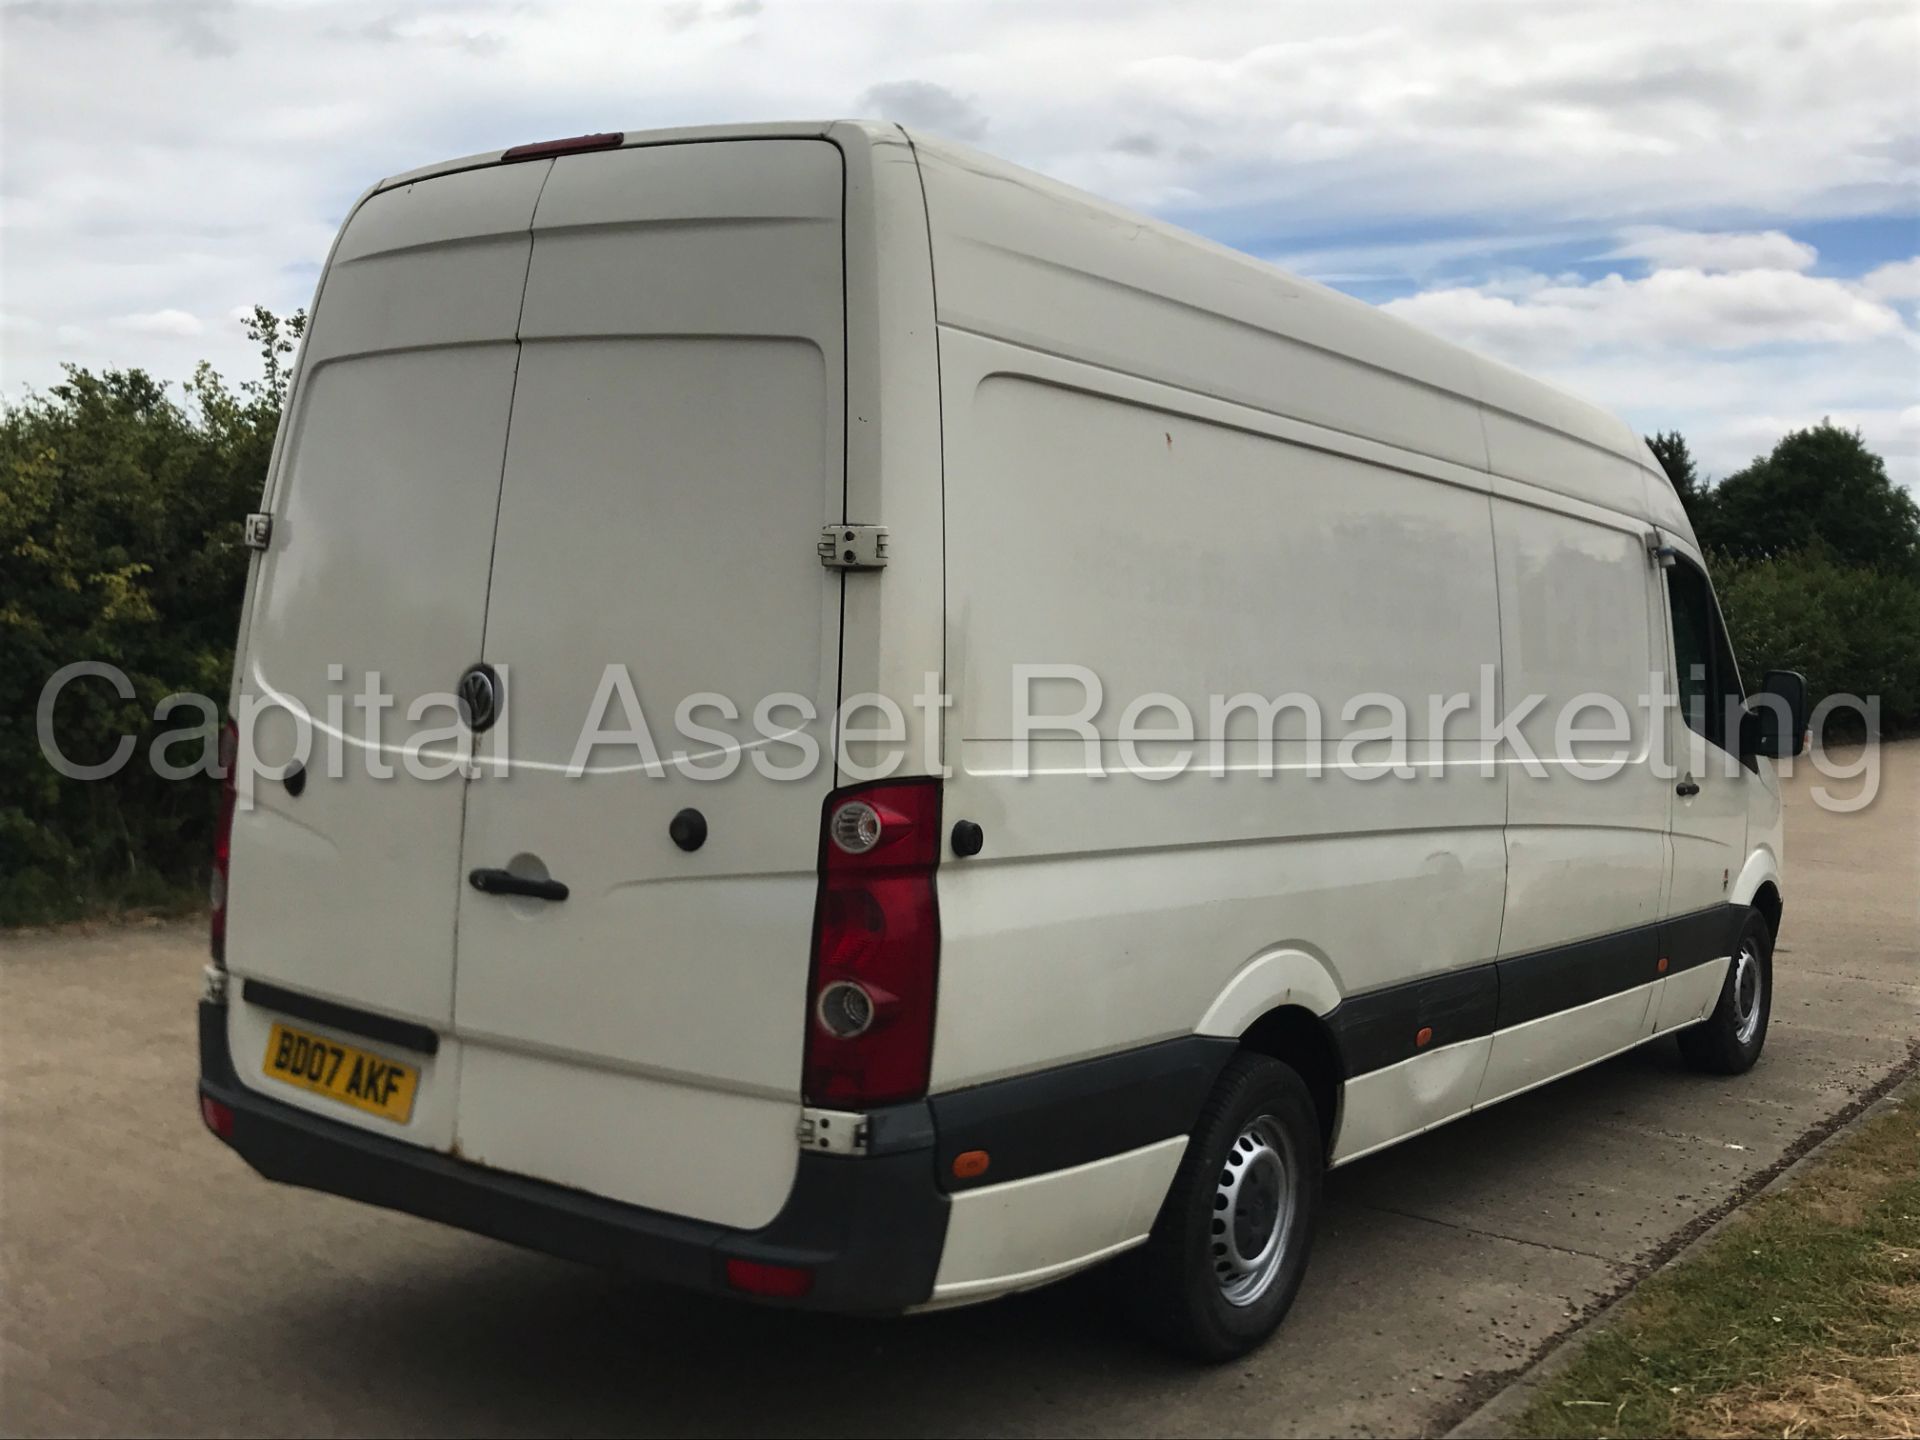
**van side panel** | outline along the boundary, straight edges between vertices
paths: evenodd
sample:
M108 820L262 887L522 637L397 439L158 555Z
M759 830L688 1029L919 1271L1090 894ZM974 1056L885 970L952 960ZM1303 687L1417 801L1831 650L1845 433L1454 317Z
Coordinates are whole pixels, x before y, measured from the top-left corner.
M1270 416L943 326L941 344L948 478L949 680L955 699L947 812L985 827L986 851L940 869L943 947L934 1087L962 1085L1192 1031L1250 959L1286 947L1323 958L1344 994L1492 959L1504 878L1505 777L1482 776L1469 730L1436 746L1424 694L1467 692L1498 659L1496 600L1486 494L1280 438ZM1121 766L1124 711L1135 697L1161 692L1208 730L1210 692L1276 697L1295 690L1325 703L1325 733L1309 737L1297 708L1280 711L1278 742L1263 761L1263 723L1244 707L1227 719L1220 777L1209 773L1210 750L1196 738L1140 741L1139 760L1168 766L1165 779L1130 774ZM1028 778L1017 776L1015 666L1081 665L1103 688L1090 742L1056 728L1030 742ZM1380 709L1341 714L1346 698L1372 691L1407 706L1420 779L1392 778L1385 746L1339 743L1383 722ZM1072 716L1090 697L1084 680L1057 676L1032 685L1032 714ZM1170 730L1174 715L1159 708L1132 717L1143 729ZM1174 775L1177 752L1199 748L1196 764Z
M1436 341L1365 306L1008 166L917 137L933 237L948 471L949 812L980 821L990 839L980 859L942 869L944 970L935 1084L960 1084L1162 1034L1190 986L1220 996L1252 958L1279 948L1308 956L1391 1027L1423 1005L1375 996L1386 987L1454 975L1471 1020L1453 1045L1360 1073L1346 1088L1345 1157L1470 1109L1501 1029L1536 1023L1498 1010L1499 979L1533 960L1564 968L1567 948L1658 920L1668 852L1667 798L1640 698L1659 655L1645 542L1657 482L1640 440L1616 418L1530 378ZM1138 748L1167 762L1163 780L1115 774L1121 709L1144 692L1167 691L1186 704L1235 689L1321 701L1324 730L1315 743L1292 714L1280 717L1281 799L1228 759L1223 777L1181 773L1178 729ZM1469 720L1456 743L1421 714L1428 698L1472 690L1485 673L1498 698L1473 695L1495 718L1536 689L1551 696L1523 729L1548 770L1541 782L1509 772L1468 785L1482 758ZM1407 704L1416 761L1437 755L1436 775L1368 781L1370 754L1338 743L1383 715L1340 705L1371 690ZM1626 710L1628 762L1616 780L1591 787L1570 772L1615 743L1553 734L1553 706L1592 691ZM1572 998L1565 1032L1589 1058L1643 1035L1658 1013L1653 976L1591 1010ZM1032 708L1090 724L1093 743L1064 728L1026 747L1027 780L1013 721L1017 664L1087 666L1103 682L1104 706L1085 714L1082 677L1048 674L1024 692ZM1508 1043L1501 1086L1531 1083L1526 1041ZM1174 717L1152 707L1130 718L1162 728ZM1286 789L1315 760L1329 778ZM1017 992L1020 1011L978 1020ZM1248 755L1244 725L1226 753Z
M1622 518L1580 518L1555 508L1496 496L1492 505L1500 575L1505 709L1514 710L1534 696L1542 697L1517 728L1539 769L1517 762L1510 790L1508 833L1510 875L1500 948L1504 958L1649 923L1659 918L1671 782L1653 771L1657 736L1639 699L1648 692L1656 661L1651 565L1644 533ZM1564 711L1577 728L1556 725Z
M1508 884L1502 931L1501 1013L1478 1103L1486 1104L1638 1043L1659 1029L1665 958L1651 926L1663 913L1671 846L1668 830L1674 778L1661 767L1665 737L1646 706L1658 673L1666 670L1664 617L1657 607L1659 570L1648 557L1653 530L1645 523L1528 486L1503 485L1493 500L1501 595L1507 709L1543 697L1519 727L1540 773L1516 764L1509 787ZM1589 446L1563 441L1540 451L1540 469L1559 456L1569 465L1602 456ZM1539 1016L1528 992L1543 993L1555 1012Z
M1496 1034L1475 1108L1493 1104L1637 1045L1652 1034L1650 1018L1658 1013L1663 980L1655 981L1502 1030Z

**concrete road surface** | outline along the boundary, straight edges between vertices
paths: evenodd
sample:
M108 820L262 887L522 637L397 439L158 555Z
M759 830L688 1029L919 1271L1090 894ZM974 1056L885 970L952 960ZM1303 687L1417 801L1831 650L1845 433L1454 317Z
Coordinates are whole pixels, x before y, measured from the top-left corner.
M1331 1177L1327 1225L1297 1308L1277 1339L1252 1359L1212 1371L1183 1367L1137 1342L1115 1317L1099 1276L975 1309L881 1323L790 1315L631 1283L416 1220L264 1182L202 1131L195 1109L193 1017L204 944L199 928L163 926L0 936L0 1263L0 1430L7 1432L601 1433L1374 1434L1439 1430L1893 1073L1911 1067L1920 1003L1920 745L1888 747L1881 797L1861 814L1836 816L1813 806L1807 765L1790 785L1789 875L1771 1040L1757 1070L1732 1082L1687 1074L1666 1041L1451 1126Z

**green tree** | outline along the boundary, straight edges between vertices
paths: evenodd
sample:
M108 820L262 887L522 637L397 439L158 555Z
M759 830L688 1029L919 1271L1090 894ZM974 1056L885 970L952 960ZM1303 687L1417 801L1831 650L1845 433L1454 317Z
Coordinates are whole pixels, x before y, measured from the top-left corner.
M1705 529L1713 492L1699 475L1684 436L1679 431L1663 432L1645 438L1646 443L1668 476L1698 535Z
M1892 575L1920 576L1920 506L1888 477L1882 458L1867 448L1858 433L1823 421L1820 425L1788 433L1769 453L1723 481L1712 493L1712 508L1700 537L1704 545L1732 556L1751 559L1777 557L1819 544L1839 565L1870 568Z
M256 304L244 324L248 336L262 347L262 374L259 380L243 382L242 390L257 401L269 404L277 411L284 402L291 375L290 368L282 363L284 358L292 355L305 330L306 314L303 308L286 317L281 317L266 307Z

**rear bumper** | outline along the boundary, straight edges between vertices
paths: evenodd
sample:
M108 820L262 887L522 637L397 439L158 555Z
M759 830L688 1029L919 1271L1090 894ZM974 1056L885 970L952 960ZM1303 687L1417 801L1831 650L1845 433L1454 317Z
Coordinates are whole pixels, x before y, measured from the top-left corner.
M201 1001L199 1018L201 1093L232 1110L230 1146L267 1179L332 1193L438 1221L521 1246L651 1280L737 1296L725 1278L728 1259L808 1268L815 1278L806 1296L772 1303L844 1313L898 1313L932 1299L948 1232L951 1191L990 1188L1112 1157L1187 1132L1234 1041L1194 1036L958 1091L872 1113L875 1152L856 1158L800 1152L793 1186L780 1213L763 1229L744 1231L641 1208L423 1149L285 1105L240 1084L231 1060L225 1002ZM977 1148L993 1154L991 1173L972 1181L950 1179L954 1155Z
M762 1230L743 1231L626 1205L580 1191L498 1171L333 1122L260 1095L239 1083L228 1050L226 1005L202 1001L199 1020L202 1094L227 1106L235 1116L228 1144L269 1180L325 1191L445 1223L553 1255L620 1270L636 1277L732 1295L724 1270L729 1258L809 1268L815 1276L808 1295L775 1303L840 1312L898 1312L928 1300L945 1239L949 1203L935 1183L932 1131L924 1124L924 1145L857 1159L800 1153L794 1186L781 1212Z

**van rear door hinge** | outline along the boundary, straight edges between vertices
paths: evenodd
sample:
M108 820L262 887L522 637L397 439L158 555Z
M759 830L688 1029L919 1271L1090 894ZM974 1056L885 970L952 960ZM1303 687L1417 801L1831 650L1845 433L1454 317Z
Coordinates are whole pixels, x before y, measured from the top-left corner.
M273 526L273 518L270 514L257 512L247 515L243 528L243 539L246 547L258 550L265 550L270 543Z
M822 527L816 551L825 568L846 571L863 571L884 568L888 562L888 530L885 526L848 524Z

